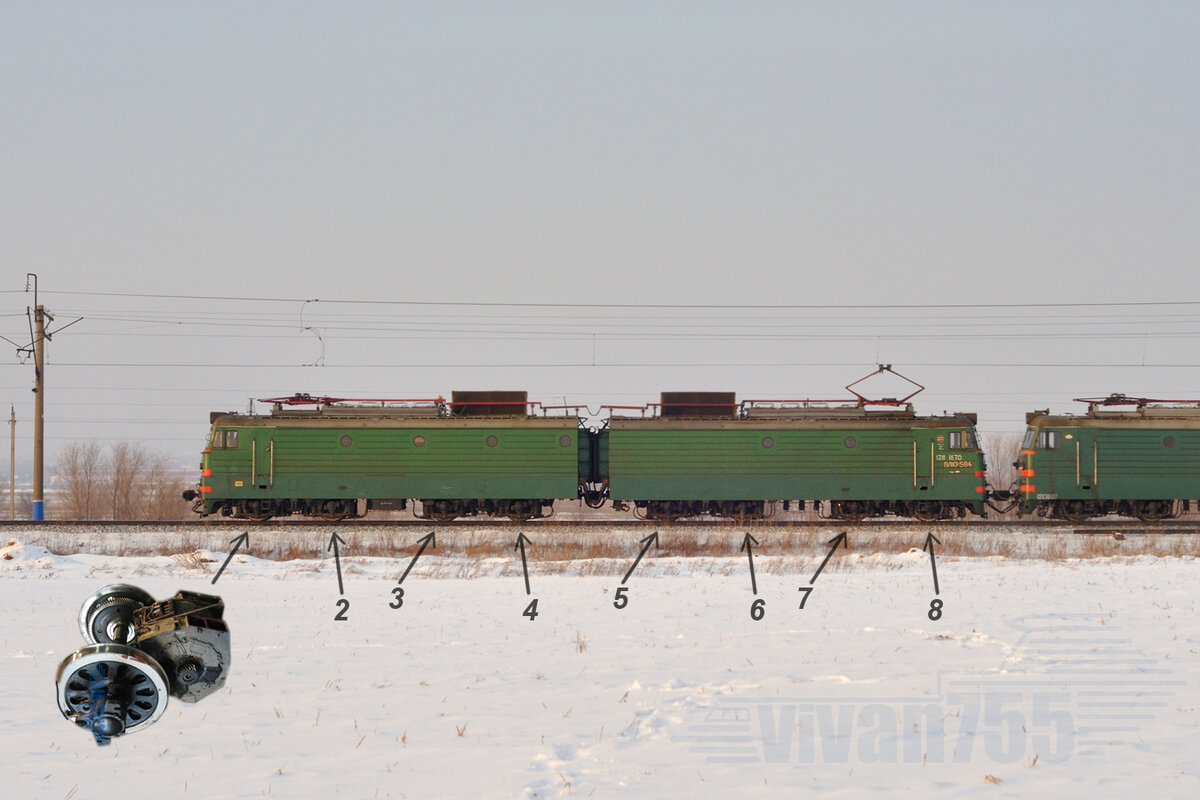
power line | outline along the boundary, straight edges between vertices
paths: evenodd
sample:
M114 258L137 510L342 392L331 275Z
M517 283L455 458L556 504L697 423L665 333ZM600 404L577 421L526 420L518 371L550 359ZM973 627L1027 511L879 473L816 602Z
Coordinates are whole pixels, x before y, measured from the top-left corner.
M631 316L626 313L568 314L538 313L441 313L371 314L355 310L351 313L309 314L308 321L321 327L345 326L355 330L370 330L418 324L425 327L449 324L496 325L591 328L598 327L785 327L808 328L847 324L897 327L998 326L1013 325L1051 327L1098 325L1109 328L1115 325L1170 325L1181 321L1194 322L1200 319L1196 311L1172 312L1159 310L1141 313L1049 314L1044 309L1033 313L977 313L899 314L816 316L775 316L702 313L683 315L655 313L651 316ZM199 325L232 327L300 329L298 315L255 311L252 317L244 313L211 311L150 310L145 308L134 310L67 308L60 313L86 315L89 319L134 324L169 326Z
M457 369L534 368L731 368L808 367L842 368L875 366L875 362L855 361L821 362L752 362L746 361L724 362L674 362L670 363L648 362L558 362L539 361L523 363L449 363L443 362L421 363L370 363L306 365L294 363L275 363L221 364L220 369L300 369L319 374L322 370L355 369ZM918 368L1051 369L1199 369L1199 363L1088 363L954 362L932 363L904 361L905 369ZM195 370L195 364L126 362L55 362L55 367L98 368L150 368Z
M706 304L684 303L590 303L399 300L377 300L268 297L147 293L65 291L43 292L44 294L75 296L235 302L285 303L319 302L328 304L430 307L500 308L696 309L784 310L808 310L935 309L1044 308L1051 309L1192 306L1200 306L1200 300L1095 302L1031 302L1009 303L847 304L815 303L811 304Z

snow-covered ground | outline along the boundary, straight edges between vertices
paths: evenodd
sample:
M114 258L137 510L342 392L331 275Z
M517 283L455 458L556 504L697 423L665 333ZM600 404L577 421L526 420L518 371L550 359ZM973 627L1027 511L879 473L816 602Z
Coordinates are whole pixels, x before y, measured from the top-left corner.
M1200 796L1200 565L1194 557L1125 556L1054 560L939 556L937 598L928 554L917 549L883 556L839 550L798 608L822 555L756 558L756 599L745 557L646 557L627 583L627 606L614 609L614 595L633 558L541 565L531 550L528 597L518 556L424 555L406 580L400 609L391 592L416 546L397 558L355 556L351 532L341 561L348 612L337 622L339 592L333 558L271 562L238 552L215 587L211 584L225 553L199 552L169 556L56 555L21 541L0 551L3 701L0 736L5 798L189 797L770 797L797 788L830 797L1118 797L1151 792L1156 798ZM226 687L194 706L172 699L161 721L102 748L59 715L52 682L59 660L82 644L76 621L79 604L101 585L129 581L162 598L183 588L222 595L233 642L233 663ZM750 617L754 599L763 600L761 621ZM941 618L930 619L934 599L941 600ZM536 597L537 618L522 615Z

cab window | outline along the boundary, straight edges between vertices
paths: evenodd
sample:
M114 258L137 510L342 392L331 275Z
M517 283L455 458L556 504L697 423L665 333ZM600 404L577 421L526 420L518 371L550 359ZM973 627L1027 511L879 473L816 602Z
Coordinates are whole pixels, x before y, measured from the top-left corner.
M213 449L220 449L224 447L224 431L214 430L211 437L210 448Z
M235 430L225 431L225 448L230 449L236 449L238 446L238 432Z
M1037 432L1036 448L1044 450L1053 450L1058 448L1058 432L1047 430Z
M969 450L976 449L975 441L971 431L953 431L949 433L948 442L949 448L953 450Z

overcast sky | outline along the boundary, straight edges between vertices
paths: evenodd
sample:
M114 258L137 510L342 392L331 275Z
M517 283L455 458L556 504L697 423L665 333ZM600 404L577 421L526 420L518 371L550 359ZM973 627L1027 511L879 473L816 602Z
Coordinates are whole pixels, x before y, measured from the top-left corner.
M917 398L918 411L977 410L986 429L1020 431L1024 412L1108 392L1200 398L1200 90L1200 3L852 3L31 3L2 0L0 17L0 335L28 342L26 272L40 275L40 299L61 324L84 317L48 344L47 460L71 439L132 440L195 461L213 409L245 408L248 398L303 392L400 398L485 388L525 389L544 402L643 403L670 389L729 389L743 398L849 397L842 387L886 362L929 388ZM0 403L15 405L22 452L30 447L33 369L7 344Z

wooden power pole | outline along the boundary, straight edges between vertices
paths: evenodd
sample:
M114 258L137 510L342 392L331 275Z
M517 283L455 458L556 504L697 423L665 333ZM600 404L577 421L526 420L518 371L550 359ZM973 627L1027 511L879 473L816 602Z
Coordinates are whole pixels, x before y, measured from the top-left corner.
M32 343L19 349L19 353L26 357L32 350L35 367L34 451L32 512L31 517L34 521L44 521L43 483L44 471L44 424L45 386L45 344L53 334L81 321L82 317L62 326L55 331L46 331L47 322L52 322L55 318L38 302L37 274L27 273L27 292L32 282L34 297L34 306L32 310L31 331ZM13 423L15 431L15 408L13 409Z
M15 520L15 429L16 425L15 406L12 406L10 417L10 520Z
M35 319L36 331L34 341L35 379L34 450L32 511L32 521L44 521L43 483L44 461L44 409L45 387L45 342L46 338L45 323L48 315L43 306L35 305Z

